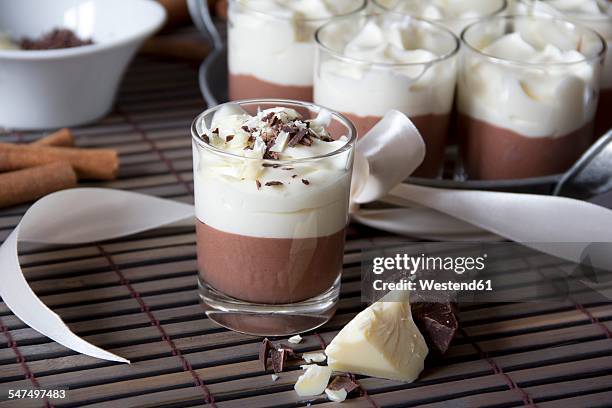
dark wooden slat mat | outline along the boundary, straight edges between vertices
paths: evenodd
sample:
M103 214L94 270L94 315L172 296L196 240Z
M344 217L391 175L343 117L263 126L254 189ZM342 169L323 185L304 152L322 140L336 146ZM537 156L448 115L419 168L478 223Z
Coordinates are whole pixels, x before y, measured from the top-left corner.
M293 384L302 371L295 362L273 383L269 373L262 372L257 361L259 339L220 328L205 318L198 303L196 289L195 238L193 228L187 227L153 231L114 242L65 248L26 250L21 259L27 277L36 293L78 333L88 340L134 361L131 366L109 363L73 353L25 326L0 302L0 386L4 389L69 387L68 401L0 401L0 407L81 406L112 407L201 407L212 394L218 407L291 407L308 405L293 392ZM346 401L345 407L512 407L516 406L565 407L612 406L612 306L608 304L578 304L569 302L472 305L461 312L462 331L445 357L429 359L421 379L412 385L367 377L359 380L368 395ZM114 112L96 124L73 129L79 146L116 148L123 164L117 181L87 185L131 190L192 203L191 147L189 126L194 116L204 109L197 82L196 67L181 63L138 59L127 74ZM360 266L362 249L400 245L402 238L352 225L348 236L340 307L334 319L296 348L300 351L320 350L362 307L360 300ZM16 225L28 205L0 209L0 240L4 239ZM531 283L512 258L504 266L512 278L503 284L506 290L520 290ZM39 138L40 133L0 132L0 141L25 142ZM324 398L314 398L312 405L333 406Z

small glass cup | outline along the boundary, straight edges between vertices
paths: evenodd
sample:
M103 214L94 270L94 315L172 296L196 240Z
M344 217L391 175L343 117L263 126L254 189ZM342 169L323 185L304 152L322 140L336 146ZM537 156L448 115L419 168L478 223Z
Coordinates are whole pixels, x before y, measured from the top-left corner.
M608 48L605 58L598 107L595 122L595 138L599 137L612 128L612 21L612 4L601 1L598 9L584 9L585 3L567 2L556 0L520 0L517 4L515 10L517 14L562 16L571 21L597 31L605 40ZM589 3L595 6L599 3L594 0Z
M292 11L281 3L270 0L249 1L243 0L230 0L228 14L228 54L229 76L229 100L236 100L258 98L277 98L308 101L312 101L314 54L314 31L332 17L316 18L306 17L306 13L300 13ZM341 0L336 3L337 13L333 16L342 16L360 12L366 8L368 0Z
M456 56L459 49L459 39L451 32L443 27L430 22L396 13L387 12L376 15L358 15L334 19L320 28L316 34L317 48L315 72L315 103L341 112L353 121L360 137L366 134L389 110L396 109L409 116L424 138L427 153L424 162L415 172L414 176L435 177L439 175L443 164L451 110L453 105L456 79ZM344 50L347 43L367 24L374 22L382 27L395 24L407 33L407 41L415 41L407 48L431 51L436 56L426 61L411 63L382 63L346 56Z
M333 138L347 137L347 143L334 152L321 156L286 161L249 158L219 150L206 143L200 135L210 124L214 115L223 105L204 111L195 120L191 128L193 148L199 290L201 301L209 318L223 326L244 333L265 336L283 336L311 330L327 322L335 312L339 295L346 227L348 220L349 199L356 134L353 124L340 114L331 111L331 122L328 129ZM296 109L306 119L315 118L320 109L317 105L296 101L264 99L236 102L253 116L258 110L279 107ZM275 185L269 180L284 180L284 185Z
M530 178L560 173L569 168L589 146L592 140L593 122L597 106L600 77L606 46L601 36L594 31L565 20L532 16L492 17L468 26L462 34L463 47L458 78L459 137L464 167L469 178L489 180ZM538 59L513 56L527 51L520 41L527 42L541 53ZM486 48L503 37L507 40L494 51ZM565 60L550 60L556 53L563 53Z
M502 13L507 7L507 0L458 0L453 2L434 0L373 0L373 4L377 7L384 10L397 12L414 17L426 19L442 25L453 32L455 35L459 36L465 27L480 19L488 17ZM441 10L449 14L455 14L455 17L438 15L436 8ZM454 6L454 10L447 10L450 5Z

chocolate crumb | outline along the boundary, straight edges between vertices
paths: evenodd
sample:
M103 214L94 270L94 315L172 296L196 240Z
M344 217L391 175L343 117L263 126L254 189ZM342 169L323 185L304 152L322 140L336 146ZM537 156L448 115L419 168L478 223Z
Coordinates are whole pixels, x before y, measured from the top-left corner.
M279 186L284 185L284 183L280 181L270 181L265 184L265 186Z
M333 380L328 386L327 388L331 390L336 391L343 389L347 392L347 394L361 387L347 376L336 376Z
M278 168L282 166L280 164L264 163L263 162L262 167L268 168L272 167L270 168Z
M303 179L301 180L303 184L308 185L311 183L306 179Z
M298 176L299 175L296 174L292 175L292 178L297 178Z
M258 190L261 188L261 182L258 180L256 180L257 191Z
M282 170L290 171L295 169L292 167L283 167Z
M240 128L245 131L250 133L251 131L251 129L247 126L245 125Z
M264 338L262 342L259 354L259 359L262 364L264 372L265 371L267 370L267 364L269 356L269 352L272 348L272 343L266 338Z
M231 141L233 140L235 136L233 135L228 135L226 138L226 143Z
M219 128L215 128L212 132L213 133L219 134Z
M210 140L208 136L206 135L201 135L201 137L205 143L210 144Z
M270 152L269 150L265 153L263 158L267 160L279 160L279 154L275 152Z

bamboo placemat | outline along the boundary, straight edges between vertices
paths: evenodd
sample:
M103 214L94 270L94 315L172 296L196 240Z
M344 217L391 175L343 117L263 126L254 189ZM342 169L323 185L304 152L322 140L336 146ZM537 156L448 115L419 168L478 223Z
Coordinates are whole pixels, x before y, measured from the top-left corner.
M290 407L307 405L292 389L302 371L295 362L274 383L257 360L260 339L222 329L206 319L198 303L196 288L195 237L193 227L158 230L126 239L94 245L30 251L21 256L27 278L38 295L66 321L73 330L95 344L134 361L131 366L109 363L73 353L26 327L0 302L0 381L5 388L69 388L67 401L0 401L0 407L81 406L110 407L193 407L212 401L218 407ZM514 406L567 407L612 406L612 304L577 304L567 301L554 303L519 303L469 306L461 311L461 332L444 358L427 360L425 371L416 383L408 384L373 378L358 379L368 394L342 403L347 407L510 407ZM122 166L118 181L88 185L131 190L192 203L191 142L188 128L194 116L204 109L194 66L184 63L138 59L132 66L125 79L114 112L96 124L74 129L78 146L116 148L120 153ZM299 351L320 350L360 308L360 262L362 249L399 245L404 239L354 225L349 230L340 307L332 321L295 348ZM24 205L0 210L0 240L5 239L28 207ZM40 133L0 133L0 141L25 142L39 138ZM311 405L332 406L325 398L314 398ZM519 280L518 287L530 284Z

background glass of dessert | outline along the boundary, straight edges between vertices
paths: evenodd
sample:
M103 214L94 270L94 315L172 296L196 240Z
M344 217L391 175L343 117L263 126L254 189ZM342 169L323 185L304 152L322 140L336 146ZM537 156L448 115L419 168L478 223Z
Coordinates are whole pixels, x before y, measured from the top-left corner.
M559 173L568 169L590 145L593 133L593 123L597 105L601 71L606 47L602 37L594 31L565 20L532 16L491 17L465 28L462 37L463 45L458 78L458 98L460 147L467 176L474 179L512 179L534 177Z
M604 0L578 0L574 1L560 0L521 0L516 6L516 13L537 15L548 14L557 17L562 17L581 25L596 30L606 41L608 50L606 54L602 77L601 87L595 123L595 137L600 137L612 127L612 53L610 49L612 45L612 2Z
M384 115L388 110L396 109L410 117L424 138L427 151L425 161L414 174L418 176L433 177L439 176L443 162L450 116L455 92L456 70L456 55L459 48L459 39L447 29L430 22L396 13L387 12L376 15L356 15L332 20L317 31L316 38L318 44L315 71L315 102L341 112L352 120L360 136L368 132Z
M234 114L237 104L225 104L206 111L195 120L192 128L194 160L194 181L197 222L197 249L201 300L209 317L218 323L234 330L257 335L278 336L306 331L322 325L334 315L338 299L342 266L356 132L350 121L344 117L311 104L276 100L256 100L238 103L240 107L254 117L245 124L244 119ZM297 129L284 113L258 112L274 108L296 110L302 117L298 125L306 139L292 146ZM324 140L309 136L312 132L321 132L325 127L331 137ZM276 139L268 138L274 128L281 132Z
M315 47L314 42L314 31L331 18L360 12L366 8L368 0L230 0L228 15L228 54L229 76L229 100L260 98L279 98L312 101L313 72Z
M374 5L384 10L389 10L435 22L444 26L459 36L465 27L474 22L480 19L495 15L503 12L507 6L507 0L372 0Z

